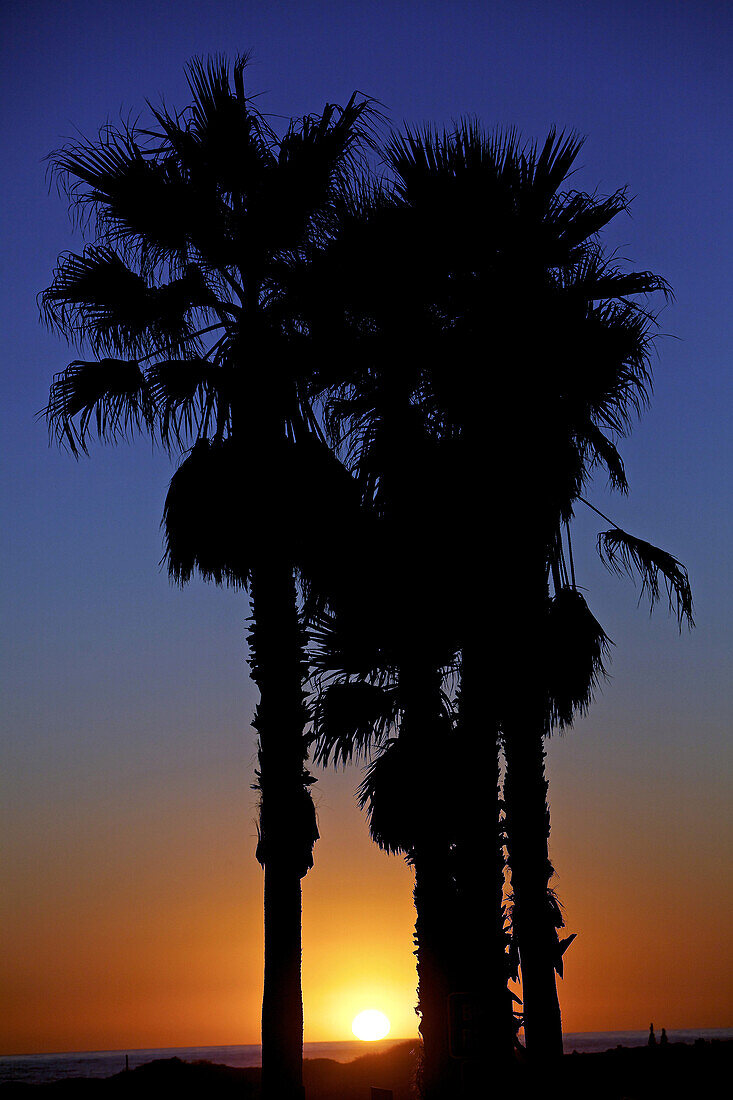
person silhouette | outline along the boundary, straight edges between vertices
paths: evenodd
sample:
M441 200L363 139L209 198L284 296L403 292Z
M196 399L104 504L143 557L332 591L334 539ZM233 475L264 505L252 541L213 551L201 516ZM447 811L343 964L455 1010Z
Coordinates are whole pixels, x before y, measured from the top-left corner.
M653 1022L649 1029L649 1035L647 1043L648 1046L656 1046L656 1039L653 1027Z
M660 1041L659 1039L660 1045L664 1045L668 1044L668 1038L665 1027L663 1027L661 1032Z

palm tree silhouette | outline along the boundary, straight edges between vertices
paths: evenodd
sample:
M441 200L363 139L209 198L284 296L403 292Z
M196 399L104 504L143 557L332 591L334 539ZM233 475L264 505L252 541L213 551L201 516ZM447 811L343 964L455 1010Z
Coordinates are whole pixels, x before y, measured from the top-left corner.
M354 95L343 109L327 104L322 115L293 120L279 137L244 92L245 56L230 69L225 59L195 60L186 68L192 103L181 113L151 106L152 123L104 127L97 139L69 144L51 156L51 166L79 216L97 234L81 254L64 253L41 303L48 323L91 349L95 360L76 360L55 377L46 411L51 432L76 455L86 451L92 433L110 442L142 429L171 451L195 443L171 482L165 509L166 559L171 577L185 583L195 572L218 583L249 586L253 611L249 662L261 695L253 723L259 735L260 840L257 854L265 869L265 972L262 1039L264 1095L284 1100L302 1095L302 1000L300 978L300 880L311 865L317 831L307 772L303 683L307 672L294 573L308 554L303 526L313 477L334 476L307 393L314 354L296 302L305 266L326 243L346 184L370 141L370 102Z
M474 869L485 863L486 839L483 823L487 776L496 775L495 728L500 726L507 763L507 831L512 873L514 933L522 976L523 1014L528 1051L539 1058L561 1054L563 1039L554 973L561 968L557 905L548 890L551 871L547 842L549 831L543 741L553 720L549 651L551 612L548 577L557 556L558 531L572 520L573 509L594 466L605 467L613 487L626 489L624 469L613 439L623 435L646 400L653 321L633 297L667 289L664 281L648 272L624 272L602 252L597 233L628 205L624 190L605 199L563 189L582 143L552 131L542 146L521 145L515 133L488 135L468 121L452 132L410 131L392 138L388 153L399 214L392 217L393 254L409 259L409 301L420 300L430 342L416 338L423 358L420 397L437 432L459 442L462 472L453 489L453 533L463 552L455 590L462 608L462 732L470 765L462 781L461 857ZM601 539L614 564L638 564L653 595L661 572L686 610L690 588L677 562L615 530ZM480 944L484 885L475 874L467 886L470 942ZM568 603L559 586L554 601Z
M419 411L378 394L371 394L372 415L362 437L357 472L367 489L361 538L348 540L352 547L345 574L330 573L330 613L318 616L313 634L317 646L311 657L319 690L314 709L315 758L324 764L368 756L372 758L359 792L361 806L367 808L372 839L386 852L404 854L414 869L415 935L418 976L418 1011L423 1042L422 1093L426 1100L446 1096L458 1085L458 1065L450 1056L447 1021L448 999L456 980L456 895L451 846L453 784L446 781L451 765L452 706L443 686L446 671L453 664L456 645L451 627L452 608L438 614L426 598L427 577L435 570L437 558L429 540L434 514L425 495L436 491L439 479L428 476L425 468L438 469L432 443L420 430ZM416 461L424 476L417 482L405 469ZM438 786L435 760L446 760Z
M359 804L367 809L372 839L386 852L404 855L414 870L415 938L418 978L418 1012L423 1043L422 1093L428 1099L446 1096L459 1068L450 1058L446 1017L448 996L454 988L456 903L451 854L451 786L445 782L450 768L451 713L443 692L442 671L435 659L412 653L411 658L386 667L383 652L367 671L358 658L364 655L361 622L345 625L340 616L317 631L322 661L320 669L331 682L323 683L316 710L317 760L325 764L365 757L371 760L359 789ZM435 760L441 757L447 761L442 772L438 798ZM393 619L388 616L381 621L389 629Z

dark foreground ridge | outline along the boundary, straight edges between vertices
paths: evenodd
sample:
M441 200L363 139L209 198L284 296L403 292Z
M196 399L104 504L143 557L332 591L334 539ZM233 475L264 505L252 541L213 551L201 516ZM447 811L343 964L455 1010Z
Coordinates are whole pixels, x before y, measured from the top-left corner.
M606 1052L564 1055L553 1082L519 1064L512 1090L513 1100L634 1100L687 1100L708 1095L710 1082L733 1080L733 1040L697 1041L694 1045L669 1043L666 1047L620 1047ZM117 1096L139 1100L197 1097L216 1100L260 1100L260 1068L235 1068L208 1062L186 1062L173 1058L153 1061L128 1072L101 1079L77 1078L36 1085L9 1083L0 1086L0 1100L40 1096L45 1100L62 1100L79 1097L83 1100L114 1100ZM410 1040L380 1054L368 1054L346 1064L323 1058L304 1061L305 1100L370 1100L371 1087L392 1090L394 1100L416 1100L415 1080L418 1072L419 1043ZM487 1066L487 1096L491 1096L491 1068Z

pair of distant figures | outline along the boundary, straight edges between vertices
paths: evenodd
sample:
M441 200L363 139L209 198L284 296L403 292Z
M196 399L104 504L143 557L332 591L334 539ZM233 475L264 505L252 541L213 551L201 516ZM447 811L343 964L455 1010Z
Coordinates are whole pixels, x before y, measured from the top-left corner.
M654 1031L653 1024L652 1022L649 1029L648 1046L657 1046L657 1040ZM665 1045L668 1043L668 1039L665 1028L662 1028L659 1041L659 1045Z

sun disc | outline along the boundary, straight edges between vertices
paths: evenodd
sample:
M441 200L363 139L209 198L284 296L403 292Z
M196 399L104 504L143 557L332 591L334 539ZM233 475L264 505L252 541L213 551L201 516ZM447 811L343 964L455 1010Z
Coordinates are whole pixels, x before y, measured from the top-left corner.
M359 1013L352 1022L352 1031L357 1038L363 1041L376 1041L385 1038L389 1032L391 1025L389 1020L385 1014L375 1009L368 1009Z

